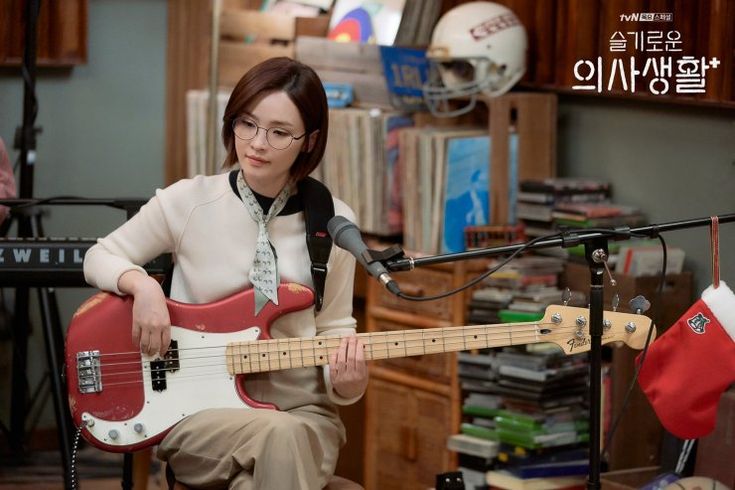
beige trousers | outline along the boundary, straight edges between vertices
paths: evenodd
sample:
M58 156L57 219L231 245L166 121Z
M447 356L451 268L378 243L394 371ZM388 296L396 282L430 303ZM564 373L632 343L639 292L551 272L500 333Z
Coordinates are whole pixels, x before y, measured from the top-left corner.
M293 489L318 490L324 487L334 471L340 438L340 428L323 415L303 410L281 411L262 409L209 409L187 417L174 427L159 445L158 457L168 462L178 481L194 488L210 489L265 490L288 490Z

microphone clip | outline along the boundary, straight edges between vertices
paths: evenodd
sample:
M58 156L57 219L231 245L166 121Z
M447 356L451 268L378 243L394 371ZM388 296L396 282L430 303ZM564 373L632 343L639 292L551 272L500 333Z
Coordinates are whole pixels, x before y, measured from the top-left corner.
M405 258L405 254L402 248L398 245L394 245L382 250L365 249L361 255L367 264L370 264L374 262L379 262L385 265L386 262L399 259Z

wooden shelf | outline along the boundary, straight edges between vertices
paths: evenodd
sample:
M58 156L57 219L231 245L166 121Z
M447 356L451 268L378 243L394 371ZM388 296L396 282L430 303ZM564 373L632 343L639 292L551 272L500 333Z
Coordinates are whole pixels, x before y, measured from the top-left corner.
M663 96L657 96L649 94L634 94L615 92L592 93L554 85L544 85L522 82L517 87L524 90L551 93L566 97L576 97L587 100L596 100L604 102L616 103L621 101L633 104L640 104L661 105L670 107L697 108L721 111L730 111L735 110L735 101L716 101L682 96L678 97L669 95Z

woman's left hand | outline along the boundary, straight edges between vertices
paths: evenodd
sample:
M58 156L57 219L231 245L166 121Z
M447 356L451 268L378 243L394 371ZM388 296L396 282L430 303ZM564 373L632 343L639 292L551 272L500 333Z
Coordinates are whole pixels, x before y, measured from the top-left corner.
M344 398L353 398L363 394L367 386L368 380L368 372L366 363L364 357L364 343L355 335L348 337L342 337L339 348L330 355L330 377L333 387L337 394Z

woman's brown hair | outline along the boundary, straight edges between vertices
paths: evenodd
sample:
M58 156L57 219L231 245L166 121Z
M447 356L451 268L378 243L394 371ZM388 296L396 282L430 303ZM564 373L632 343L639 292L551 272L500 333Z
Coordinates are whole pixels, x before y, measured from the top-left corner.
M320 79L313 69L302 63L286 57L270 58L253 67L239 80L228 101L223 118L222 138L227 152L223 167L228 168L237 164L238 160L234 142L233 121L261 98L271 93L281 91L285 92L298 109L305 127L307 138L315 131L319 131L313 148L307 152L300 152L290 170L291 175L296 183L306 177L317 167L323 156L326 146L328 130L328 109L326 96Z

